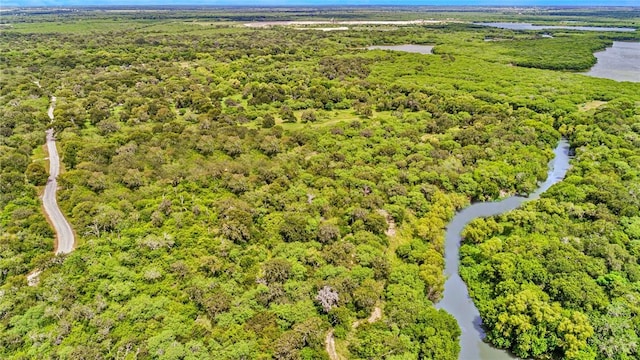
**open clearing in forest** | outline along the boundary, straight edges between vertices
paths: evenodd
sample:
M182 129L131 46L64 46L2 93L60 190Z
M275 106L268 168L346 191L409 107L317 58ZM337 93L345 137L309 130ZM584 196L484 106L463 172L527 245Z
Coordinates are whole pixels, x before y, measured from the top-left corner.
M598 108L603 105L607 103L606 101L602 101L594 100L595 101L591 101L584 104L579 107L580 111L587 111Z

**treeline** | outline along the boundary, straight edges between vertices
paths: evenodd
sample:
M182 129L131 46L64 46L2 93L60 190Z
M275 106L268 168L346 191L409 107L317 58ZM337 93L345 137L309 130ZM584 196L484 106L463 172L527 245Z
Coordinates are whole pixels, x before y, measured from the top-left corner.
M38 193L34 185L43 185L47 179L45 156L39 148L44 142L44 125L47 120L46 108L47 102L45 92L34 83L30 77L5 71L2 82L1 89L4 105L0 110L0 195L0 230L0 280L3 284L11 279L18 280L15 276L24 274L48 261L51 257L49 252L53 245L52 237L53 233L46 221L37 198ZM8 86L9 78L13 80L17 86Z

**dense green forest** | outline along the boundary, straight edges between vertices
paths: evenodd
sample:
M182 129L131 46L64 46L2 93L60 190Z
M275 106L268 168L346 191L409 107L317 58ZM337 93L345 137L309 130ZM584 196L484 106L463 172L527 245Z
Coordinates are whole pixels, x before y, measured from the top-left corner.
M462 274L486 324L489 342L527 358L630 359L638 356L640 296L640 84L592 78L567 70L585 70L595 63L592 53L618 40L640 40L640 34L565 31L525 32L481 27L468 23L471 14L461 12L456 21L416 25L360 25L345 31L300 30L293 26L250 28L241 23L264 18L231 12L86 12L78 14L2 14L0 42L0 358L138 359L329 359L324 341L331 330L341 359L458 359L460 329L452 315L433 307L442 295L444 226L457 210L474 201L528 193L544 178L557 141L565 135L577 153L568 177L539 199L507 215L474 222L465 232ZM54 127L63 167L57 199L79 238L76 252L53 256L54 234L43 215L39 197L46 179L45 129ZM615 13L572 15L585 23L637 26L638 17ZM433 56L367 49L370 44L435 44ZM394 13L348 10L344 19L388 19ZM43 269L38 286L27 286L26 275L34 269ZM47 116L50 95L57 96L53 124ZM297 18L277 11L263 16L266 20ZM399 19L453 16L399 13ZM476 20L499 19L506 14L484 13ZM539 18L548 23L553 13Z

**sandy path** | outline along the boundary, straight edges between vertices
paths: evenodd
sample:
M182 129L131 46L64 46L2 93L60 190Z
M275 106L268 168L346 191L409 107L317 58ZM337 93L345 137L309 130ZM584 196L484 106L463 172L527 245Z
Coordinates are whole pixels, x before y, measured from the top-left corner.
M339 358L335 348L335 340L333 335L335 330L331 329L327 334L326 338L325 339L325 347L330 359L333 360L339 360Z
M59 254L69 253L74 249L75 241L74 234L70 225L62 213L57 203L56 195L57 189L57 176L59 175L60 163L59 156L57 150L53 128L46 130L47 138L47 147L49 155L49 162L50 166L49 173L50 175L43 196L43 203L45 211L53 226L57 236L57 247L54 253ZM56 100L56 96L51 96L51 104L48 110L48 115L52 122L55 118L53 113Z
M335 344L334 331L332 327L327 334L325 340L325 348L331 360L341 360L336 351ZM377 305L372 311L369 318L365 320L369 323L376 322L382 318L382 309ZM363 320L358 320L352 323L352 329L359 327Z
M45 213L53 227L56 234L56 247L54 251L56 255L69 253L74 250L75 242L75 237L70 225L62 213L57 203L56 195L57 189L57 177L59 174L60 162L54 135L54 130L51 128L46 131L46 143L49 156L49 178L46 185L42 199ZM28 285L33 286L37 284L39 280L38 277L41 271L37 269L27 275ZM50 106L48 109L48 115L52 122L55 118L53 113L56 100L56 96L52 96Z

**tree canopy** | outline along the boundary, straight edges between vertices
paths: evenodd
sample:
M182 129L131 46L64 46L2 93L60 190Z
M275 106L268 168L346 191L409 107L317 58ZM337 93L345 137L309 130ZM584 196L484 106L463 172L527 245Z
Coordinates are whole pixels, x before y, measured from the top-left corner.
M309 27L283 26L247 27L242 21L290 19L306 16L276 9L265 14L229 10L114 12L84 10L74 14L61 9L40 14L27 11L2 15L0 37L0 358L326 359L325 338L331 328L343 357L366 359L458 359L460 330L451 314L433 308L444 292L444 228L455 212L473 201L531 192L544 177L559 136L567 136L577 154L568 177L535 202L498 218L475 221L466 231L461 268L494 345L526 357L607 358L631 359L637 356L640 229L638 192L640 87L551 69L581 70L593 64L592 52L615 40L637 38L636 34L559 32L552 40L535 33L481 28L468 22L470 14L460 13L458 21L433 24L351 26L348 31L322 31ZM46 179L45 129L54 128L63 167L57 199L80 241L73 254L53 255L54 235L42 213L38 196ZM435 44L433 55L365 49L372 44ZM364 11L340 16L378 19L389 14ZM40 285L27 286L26 274L41 268ZM608 25L628 24L633 21L614 11ZM57 97L52 124L46 114L51 94ZM506 41L484 41L500 32ZM483 13L479 20L499 18L499 14ZM400 10L399 18L418 16Z

